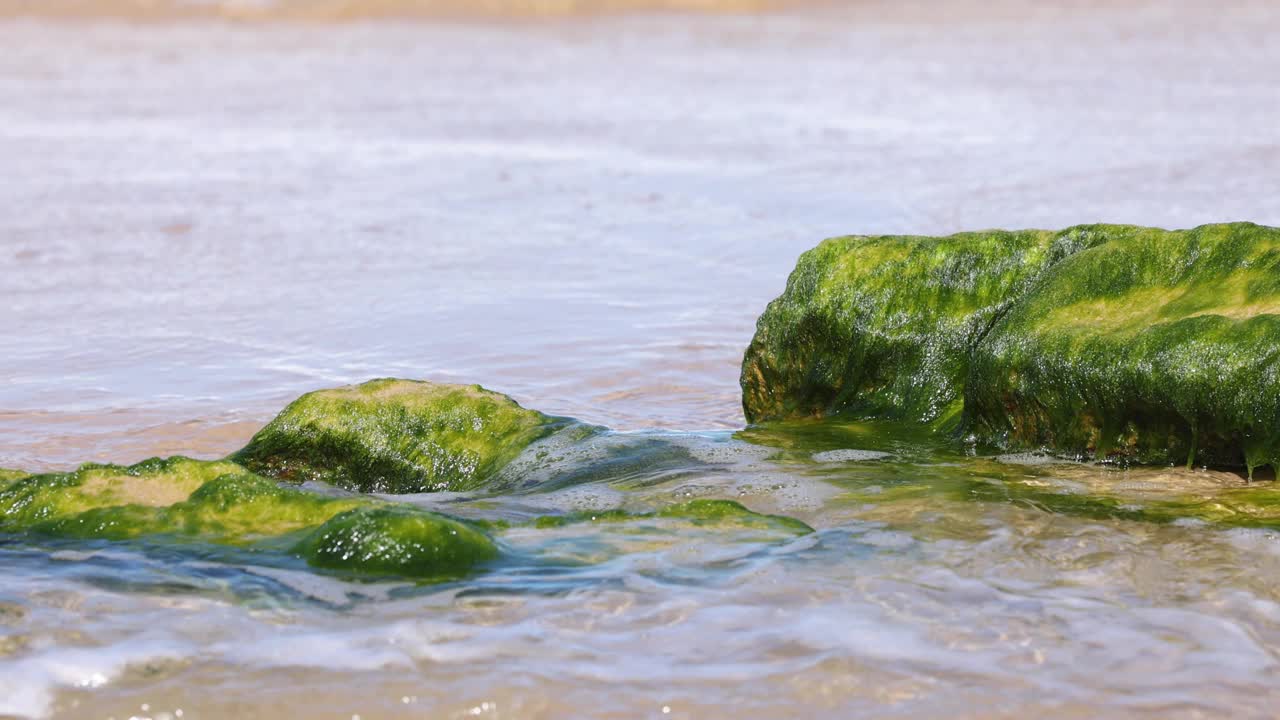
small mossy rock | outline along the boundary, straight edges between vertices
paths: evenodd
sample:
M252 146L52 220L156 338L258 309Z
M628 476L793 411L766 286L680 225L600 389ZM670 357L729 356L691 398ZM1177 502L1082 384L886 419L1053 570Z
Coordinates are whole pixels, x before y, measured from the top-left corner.
M497 547L485 533L467 522L415 508L387 506L359 508L337 515L308 535L297 547L297 551L314 567L358 572L364 574L387 574L425 578L446 578L461 575L477 565L498 557Z
M52 536L117 540L158 534L190 536L222 544L242 544L319 525L340 512L377 501L360 498L331 498L280 486L276 481L247 473L241 466L225 461L210 462L174 457L165 459L153 458L132 466L86 465L73 472L29 476L0 491L0 532L30 532Z
M234 463L222 461L210 462L177 456L169 458L152 458L130 466L87 464L70 473L47 473L28 476L14 481L0 491L0 531L11 532L25 530L37 524L69 517L97 508L130 505L155 508L168 506L185 500L206 482L229 473L242 473L244 469Z
M1280 466L1280 229L1235 222L1179 231L1107 225L1084 229L1106 240L1051 267L1033 289L1012 306L974 350L966 395L966 423L978 438L1014 449L1046 447L1074 456L1148 463L1180 462L1253 468L1268 464Z
M744 411L748 422L842 414L857 417L933 422L946 427L959 419L970 351L997 318L1047 267L1095 241L1088 233L1033 231L991 231L939 237L901 236L852 236L829 239L802 255L782 295L767 306L744 358L741 377Z
M0 468L0 489L16 481L27 477L32 474L21 470L5 468Z
M314 566L366 574L392 574L422 578L451 577L497 555L497 548L479 524L367 497L322 495L280 485L277 481L255 475L228 461L208 462L178 457L148 460L133 466L86 465L72 473L53 473L24 477L0 491L0 532L92 540L126 540L140 538L237 546L297 554Z
M523 408L509 397L474 386L465 386L383 378L357 385L308 393L289 405L232 458L257 473L292 481L318 480L361 492L406 493L447 490L461 491L478 489L531 444L572 422Z

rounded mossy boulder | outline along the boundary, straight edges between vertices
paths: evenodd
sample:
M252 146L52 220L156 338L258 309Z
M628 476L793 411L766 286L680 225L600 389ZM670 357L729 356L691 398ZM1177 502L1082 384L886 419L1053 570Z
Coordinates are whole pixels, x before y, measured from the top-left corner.
M1013 448L1043 447L1082 457L1156 463L1179 462L1253 468L1269 464L1280 466L1280 229L1235 222L1180 231L1102 226L1095 231L1107 240L1058 263L997 322L973 353L965 400L967 424L978 438Z
M295 549L311 566L370 574L388 574L426 578L447 578L462 574L479 564L497 558L497 546L488 535L470 523L416 508L400 506L376 506L358 508L336 515L311 533Z
M474 385L467 386L382 378L357 385L308 393L289 405L232 458L254 472L291 481L319 480L362 492L404 493L477 489L520 454L530 444L573 422L523 408L509 397Z
M842 414L858 417L920 421L948 425L958 420L970 351L994 321L1046 268L1095 240L1086 234L995 230L942 237L898 236L854 236L829 239L802 255L781 296L770 303L760 320L742 365L743 408L748 422Z

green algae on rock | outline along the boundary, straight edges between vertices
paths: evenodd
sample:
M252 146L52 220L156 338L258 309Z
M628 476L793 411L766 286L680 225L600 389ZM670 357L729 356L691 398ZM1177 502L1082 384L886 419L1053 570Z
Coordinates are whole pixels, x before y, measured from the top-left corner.
M297 550L313 567L354 571L363 574L389 574L428 578L446 578L464 573L476 565L497 558L498 550L491 538L472 523L415 508L386 505L357 508L334 516L299 543Z
M660 517L685 519L698 525L730 525L755 529L775 530L797 535L804 535L814 532L813 528L801 521L787 516L757 513L748 509L736 501L721 499L695 499L663 508L656 513Z
M756 513L734 500L701 498L667 506L653 512L630 512L620 509L593 511L583 511L561 515L542 516L533 521L534 526L540 528L562 527L580 523L618 523L647 519L662 518L683 520L699 526L721 526L776 531L792 535L812 534L813 528L799 520L785 516Z
M1045 448L1071 456L1147 463L1192 462L1249 468L1280 463L1280 229L1235 222L1179 232L1119 225L1082 225L1061 231L985 232L942 237L854 237L829 240L802 256L783 295L768 306L743 360L743 408L749 421L828 415L913 421L964 432L977 441L1011 449Z
M279 486L275 481L247 473L241 466L225 461L200 461L182 457L154 458L132 466L86 465L71 473L53 473L28 477L0 493L0 531L13 532L27 531L54 536L119 540L150 535L187 536L221 544L245 544L319 525L334 515L372 501L359 498L332 498Z
M1103 225L1089 230L1107 240L1058 264L1000 320L975 348L965 402L967 423L977 437L1013 448L1047 447L1078 457L1153 463L1176 462L1254 468L1264 465L1280 466L1280 229L1235 222L1180 231Z
M40 523L67 518L92 509L117 506L164 507L185 500L206 482L229 473L243 472L243 468L231 462L209 462L177 456L165 459L152 458L130 466L87 464L72 472L38 474L17 480L0 491L0 531L21 531Z
M4 468L0 468L0 488L12 482L28 477L31 473L16 469Z
M406 493L446 490L476 490L534 442L573 423L567 419L550 417L522 407L509 397L474 385L467 386L382 378L357 385L308 393L289 405L232 458L257 473L292 481L319 480L361 492Z
M963 385L968 372L968 354L990 325L1047 267L1093 241L1088 235L1039 231L992 231L939 237L899 236L854 236L829 239L801 256L782 296L772 302L761 317L742 365L743 408L748 422L834 414L951 424L959 417Z
M124 540L140 538L248 547L302 556L312 566L361 573L397 574L420 579L455 575L497 554L491 539L478 527L438 514L360 496L327 496L282 486L228 461L202 461L176 457L147 460L132 466L86 465L71 473L51 473L22 478L0 491L0 532L93 540ZM344 557L343 548L353 551Z

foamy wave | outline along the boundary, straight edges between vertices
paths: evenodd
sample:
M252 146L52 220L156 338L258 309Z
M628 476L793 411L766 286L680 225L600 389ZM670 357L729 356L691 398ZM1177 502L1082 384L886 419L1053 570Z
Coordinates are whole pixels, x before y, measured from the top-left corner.
M466 17L471 16L516 17L560 16L643 11L748 12L772 9L787 3L782 0L0 0L0 17L75 18L79 17L170 18L204 18L332 21L404 17Z

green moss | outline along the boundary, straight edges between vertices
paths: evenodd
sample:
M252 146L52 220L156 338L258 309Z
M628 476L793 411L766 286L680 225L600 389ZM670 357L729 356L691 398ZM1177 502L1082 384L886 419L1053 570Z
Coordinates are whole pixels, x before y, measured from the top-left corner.
M1180 231L1113 225L1077 226L1057 233L994 231L945 237L854 237L829 240L802 257L783 294L767 308L744 359L742 378L744 409L749 420L832 415L912 421L967 434L979 442L1012 449L1047 448L1070 456L1148 463L1180 462L1253 468L1280 464L1280 229L1235 222Z
M163 507L185 500L204 483L225 474L243 472L243 468L231 462L207 462L176 456L166 459L152 458L131 466L87 464L70 473L50 473L31 476L15 481L0 491L0 531L20 531L39 523L66 518L94 508L128 505Z
M30 473L21 470L4 468L0 468L0 488L3 488L15 481L28 477Z
M1054 489L1051 485L1022 478L1008 478L1002 481L971 481L965 488L965 499L984 502L1008 502L1058 514L1105 520L1129 520L1163 524L1188 520L1195 520L1229 527L1256 527L1280 529L1280 489L1268 486L1229 487L1189 492L1162 493L1158 498L1127 493L1119 487L1110 489L1094 488L1088 491Z
M167 514L172 526L186 533L220 537L233 541L281 535L316 526L338 514L357 507L368 505L373 501L362 498L334 498L282 487L268 479L246 473L221 477L204 485L191 495L188 501L171 507Z
M355 491L400 493L479 488L532 443L571 423L521 407L508 397L476 386L447 385L385 378L354 386L308 393L292 403L256 435L234 458L255 472L290 481L321 480Z
M639 513L616 509L578 512L562 515L537 517L531 524L538 528L557 528L582 523L620 523L646 519L663 518L684 520L699 526L720 526L777 531L789 534L803 535L813 532L812 528L801 521L784 516L755 513L736 501L717 499L697 499L664 507L656 512Z
M898 421L850 419L846 416L823 419L810 418L762 423L748 427L733 434L736 439L756 445L776 448L775 461L809 464L827 462L825 456L839 456L842 451L854 451L848 454L866 453L868 459L883 454L902 460L920 461L942 457L957 457L964 454L965 447L950 434L936 431L931 425Z
M497 547L488 536L468 523L411 507L360 507L337 515L314 531L298 545L297 551L314 567L353 571L368 574L391 574L430 578L444 578L461 574L479 564L497 558Z
M1108 240L1049 269L1035 289L1014 305L975 349L966 398L967 422L979 437L1012 448L1046 447L1081 457L1152 463L1174 462L1249 467L1280 463L1280 229L1237 223L1178 231L1100 226L1079 231L1106 235Z
M664 508L658 512L659 516L685 519L699 525L729 525L741 527L782 531L798 535L803 535L813 532L813 528L798 520L784 516L755 513L735 501L719 499L696 499Z
M611 509L596 511L581 511L563 515L541 516L535 519L532 523L534 527L542 529L563 527L574 524L587 523L608 523L623 522L643 517L651 517L653 514L632 513L619 509Z
M33 524L29 529L33 533L49 536L94 540L122 540L178 531L166 522L166 508L138 505L115 505L87 509L77 514L63 516Z
M131 467L85 466L74 473L33 476L0 495L0 530L11 532L27 530L41 534L82 538L123 539L159 534L190 536L225 544L245 544L261 538L281 535L321 524L335 514L372 501L354 498L331 498L278 486L277 482L247 473L234 463L193 461L182 457L149 461Z
M416 577L435 577L456 573L496 554L496 548L480 526L366 497L331 497L286 487L229 462L206 462L179 457L148 460L133 466L87 465L74 472L39 475L20 479L0 492L0 532L95 540L124 540L146 538L154 542L196 542L249 547L286 554L297 553L314 566L365 573L392 573Z
M963 383L968 373L968 352L1002 311L1050 265L1093 241L1089 236L1036 231L989 231L936 238L915 236L847 237L829 239L801 257L783 295L768 305L745 356L741 375L744 411L749 422L798 417L843 414L856 417L922 421L953 428L960 416Z

